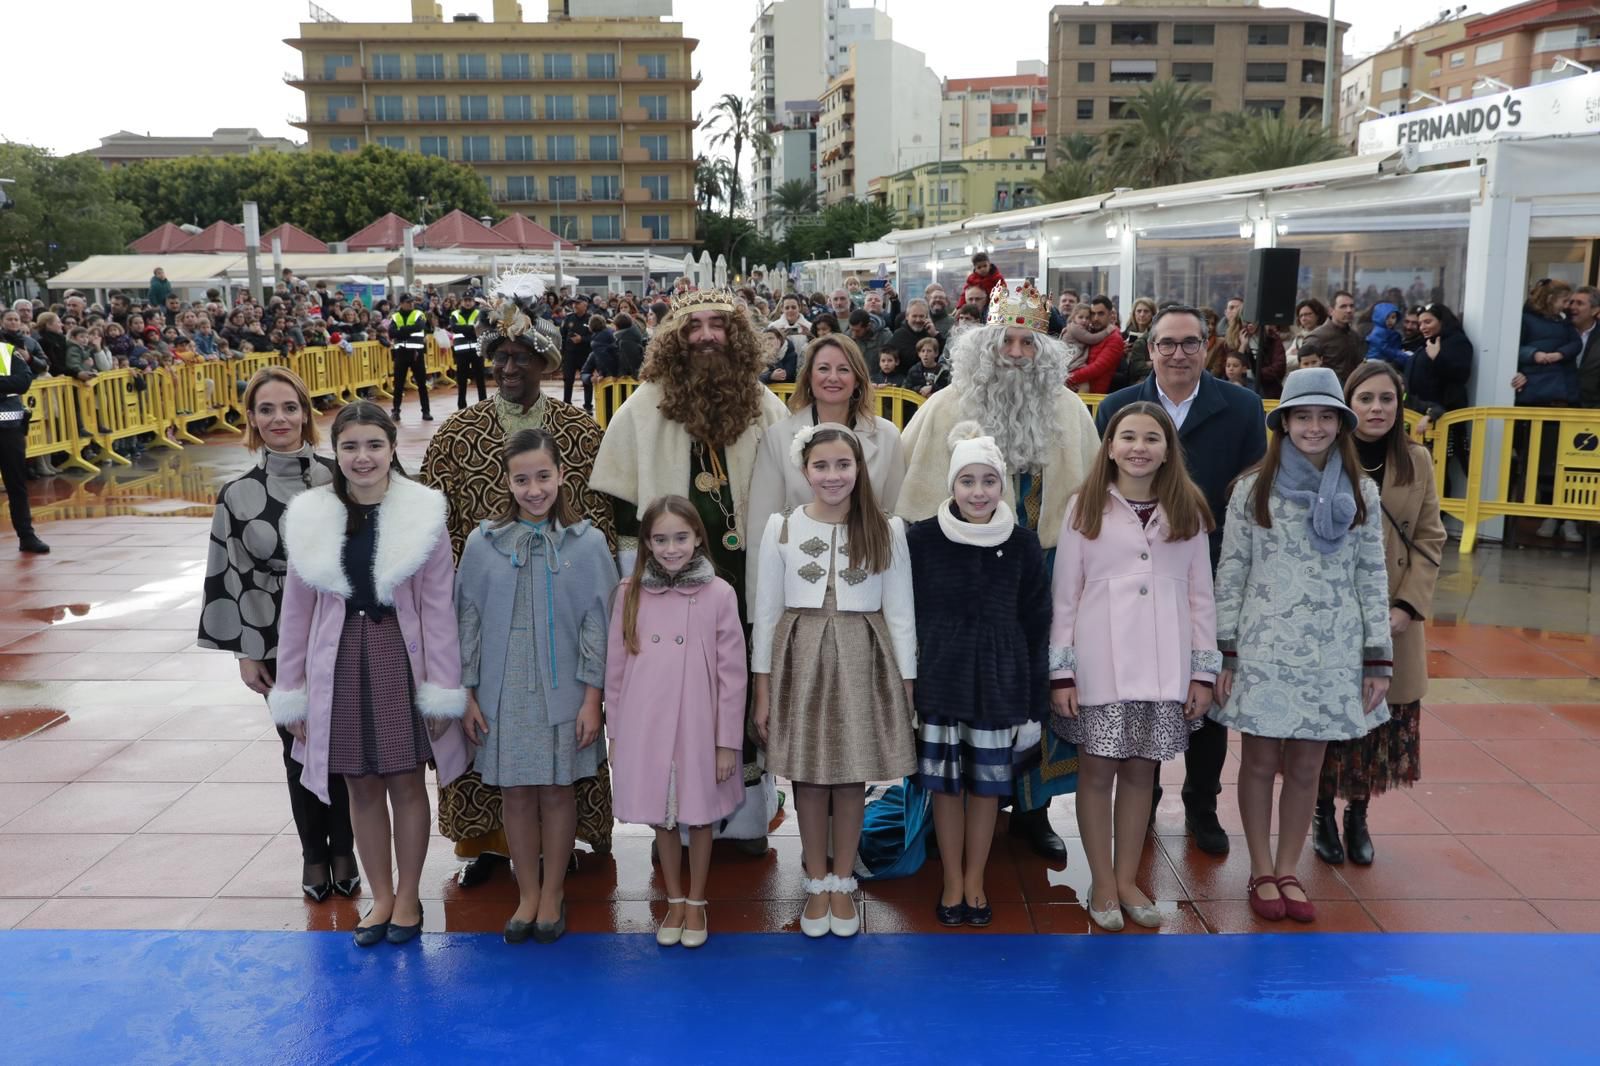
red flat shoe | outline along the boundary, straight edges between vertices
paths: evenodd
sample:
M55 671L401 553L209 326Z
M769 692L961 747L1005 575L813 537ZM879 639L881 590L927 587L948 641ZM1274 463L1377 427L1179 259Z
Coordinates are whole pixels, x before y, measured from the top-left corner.
M1286 915L1286 902L1281 896L1277 899L1268 900L1260 896L1256 890L1259 886L1266 884L1278 885L1278 880L1269 874L1250 878L1247 888L1251 910L1259 917L1268 921L1281 921Z
M1292 900L1283 893L1284 886L1293 886L1304 892L1304 888L1295 876L1287 875L1276 879L1286 916L1292 920L1302 923L1309 923L1315 921L1315 908L1312 902Z

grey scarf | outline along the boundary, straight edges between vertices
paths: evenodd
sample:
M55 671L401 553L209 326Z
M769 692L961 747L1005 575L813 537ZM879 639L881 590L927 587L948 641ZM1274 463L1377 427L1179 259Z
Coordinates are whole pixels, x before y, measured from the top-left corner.
M1309 507L1308 527L1310 542L1321 554L1332 554L1338 550L1349 531L1356 512L1354 491L1336 448L1330 451L1324 468L1319 471L1312 462L1286 439L1280 453L1280 464L1272 490L1286 500Z
M669 574L658 565L653 557L647 559L641 582L643 587L652 589L693 588L707 584L717 575L708 557L703 554L697 554L684 567L674 574Z

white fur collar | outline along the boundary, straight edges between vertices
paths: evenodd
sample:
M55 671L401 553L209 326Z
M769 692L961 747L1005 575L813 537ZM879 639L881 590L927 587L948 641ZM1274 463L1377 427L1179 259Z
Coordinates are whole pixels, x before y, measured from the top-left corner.
M940 529L948 539L955 543L986 548L1005 544L1013 534L1016 524L1012 509L1002 498L989 522L981 525L970 523L954 514L955 503L951 498L941 505L937 513Z
M393 604L395 588L421 569L445 529L447 506L444 495L415 481L395 475L377 515L378 526L374 570L375 591L380 603ZM342 555L346 539L346 510L329 485L299 493L290 503L283 525L285 546L291 566L306 585L347 598L353 593L343 569Z

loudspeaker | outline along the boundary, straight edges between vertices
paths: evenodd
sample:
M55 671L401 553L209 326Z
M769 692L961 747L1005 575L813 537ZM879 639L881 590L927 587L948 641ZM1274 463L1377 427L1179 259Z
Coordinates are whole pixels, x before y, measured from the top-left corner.
M1250 251L1242 321L1279 327L1292 325L1298 285L1299 248L1257 248Z

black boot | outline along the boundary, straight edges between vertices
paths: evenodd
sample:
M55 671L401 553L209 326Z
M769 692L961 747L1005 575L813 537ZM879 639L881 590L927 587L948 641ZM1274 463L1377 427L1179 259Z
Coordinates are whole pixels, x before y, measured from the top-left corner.
M1344 829L1346 850L1351 861L1358 865L1367 866L1373 864L1375 852L1367 824L1368 802L1364 801L1349 801L1344 814Z
M1025 839L1036 854L1050 861L1065 861L1068 857L1068 850L1063 840L1051 827L1048 817L1048 805L1032 811L1022 812L1012 810L1009 819L1008 832L1013 837Z
M31 530L19 535L19 550L24 553L39 554L48 554L50 550L49 546L39 538Z
M1333 801L1319 799L1313 817L1313 844L1316 855L1324 862L1333 865L1342 865L1345 861L1346 853L1338 834L1336 815ZM1349 824L1347 807L1347 833Z

